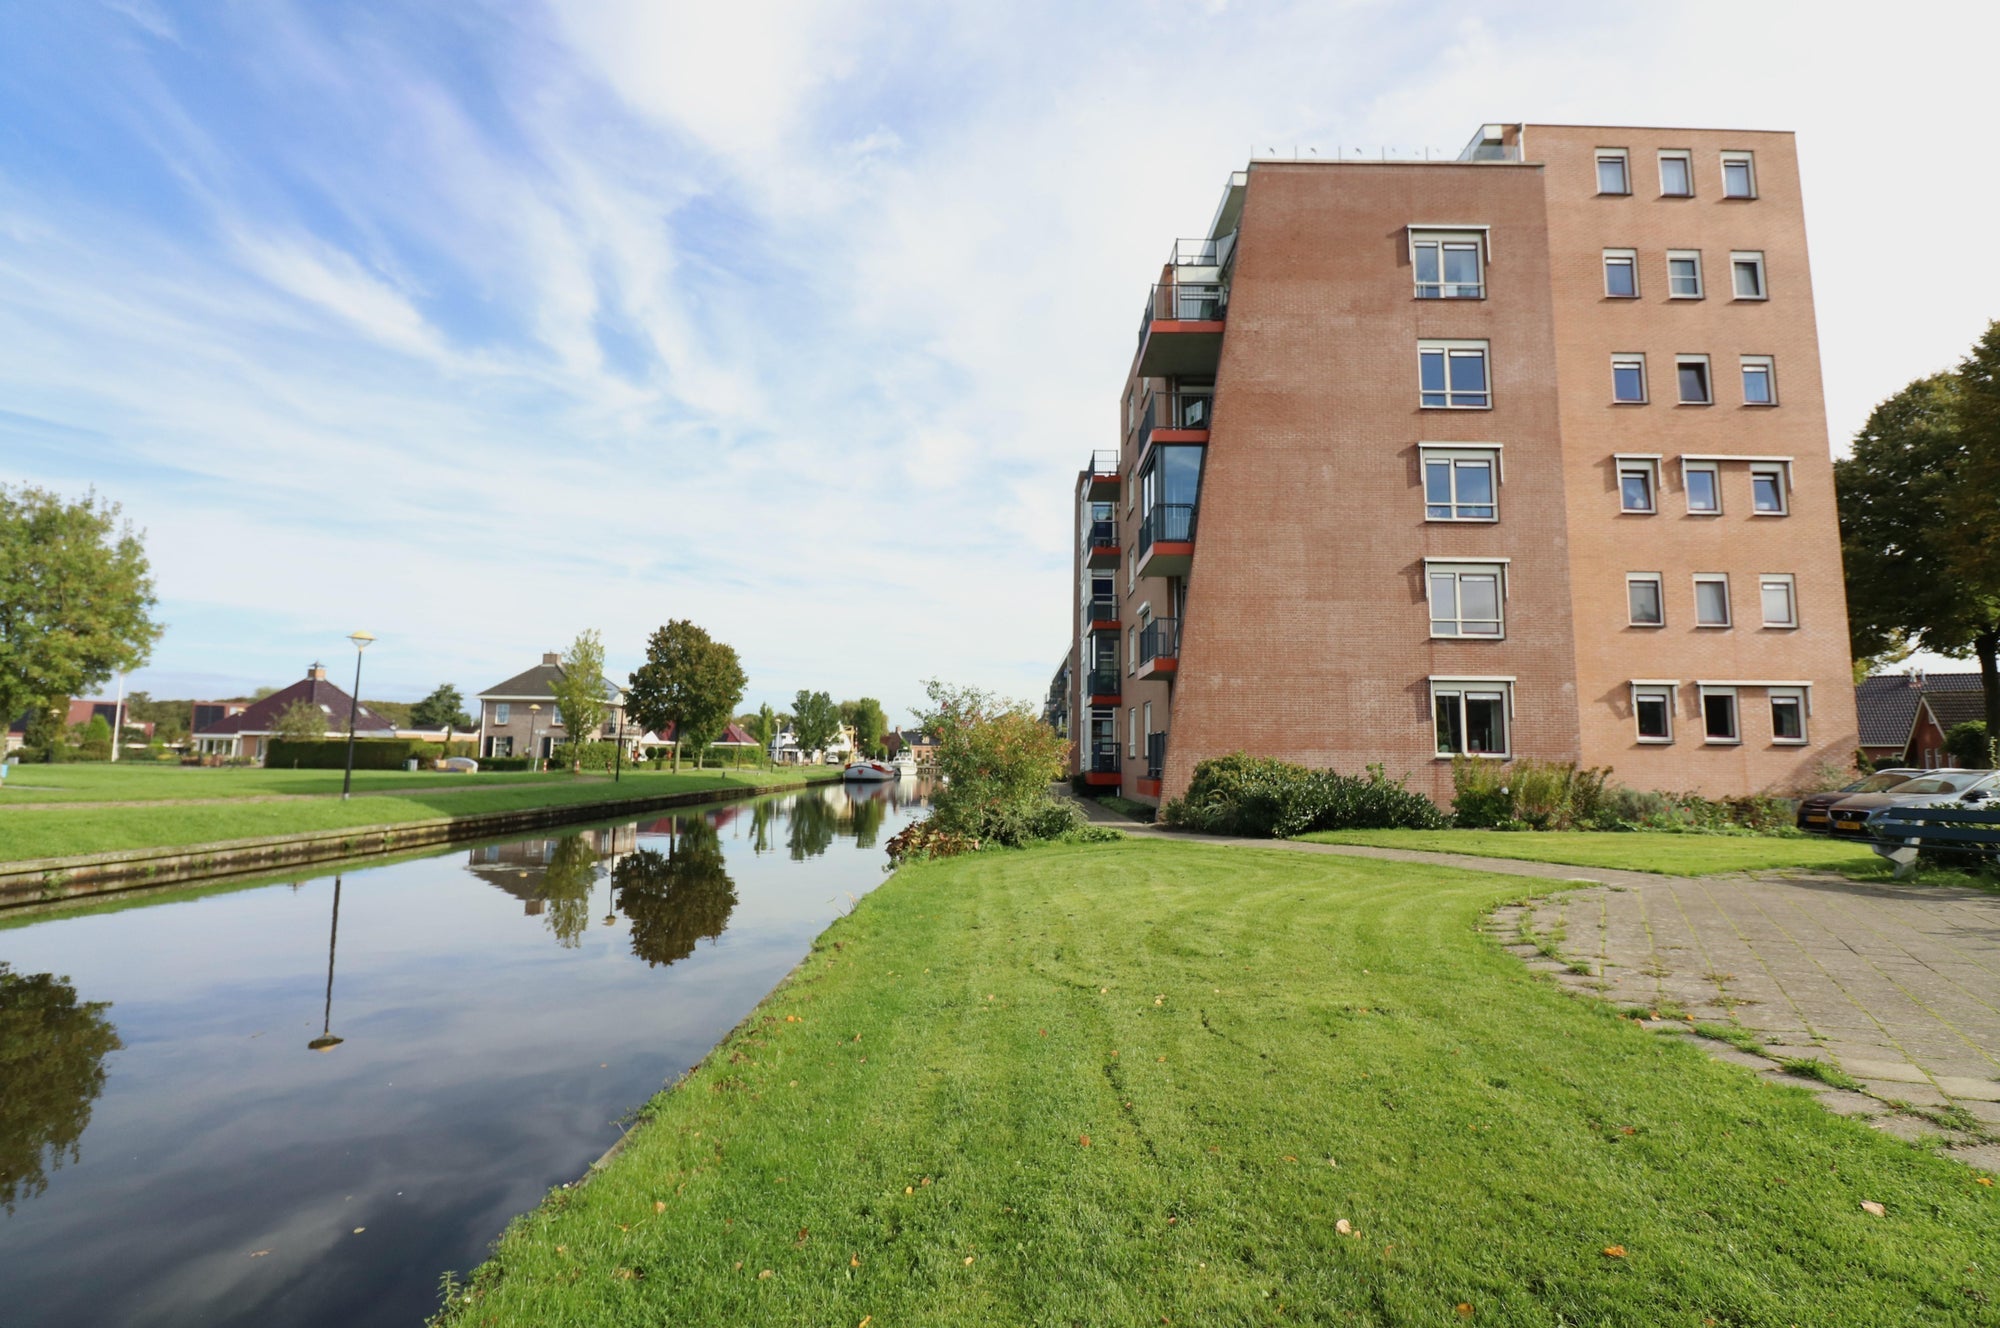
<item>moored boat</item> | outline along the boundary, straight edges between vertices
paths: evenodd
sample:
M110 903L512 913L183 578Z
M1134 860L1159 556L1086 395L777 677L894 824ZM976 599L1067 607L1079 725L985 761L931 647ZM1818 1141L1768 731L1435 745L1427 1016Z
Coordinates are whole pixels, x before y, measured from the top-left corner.
M852 761L843 769L843 779L852 782L882 782L897 779L899 774L894 767L884 762L868 759Z

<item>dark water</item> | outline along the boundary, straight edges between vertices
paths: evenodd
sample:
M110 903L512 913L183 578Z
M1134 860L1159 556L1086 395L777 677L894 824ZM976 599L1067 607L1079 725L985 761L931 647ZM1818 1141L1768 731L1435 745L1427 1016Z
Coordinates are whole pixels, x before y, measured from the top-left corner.
M414 1325L435 1308L439 1274L474 1265L509 1219L581 1172L619 1136L616 1120L702 1057L801 957L813 936L883 878L883 841L919 813L913 784L803 792L584 831L453 850L417 860L211 894L170 896L96 913L0 924L0 1322L9 1325Z

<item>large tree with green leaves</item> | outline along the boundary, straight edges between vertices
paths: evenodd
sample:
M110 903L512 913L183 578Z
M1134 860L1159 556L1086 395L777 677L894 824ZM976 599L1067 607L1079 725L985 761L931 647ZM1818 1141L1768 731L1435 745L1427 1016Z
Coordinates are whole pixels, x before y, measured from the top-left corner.
M453 684L443 683L422 699L412 704L410 714L412 725L419 728L465 730L474 727L473 722L465 711L463 694Z
M302 699L291 703L273 721L272 733L274 738L283 741L299 742L325 738L327 731L327 718L325 712L317 705Z
M767 761L770 757L773 743L780 729L779 717L768 703L763 703L752 718L749 727L751 732L758 740L762 757Z
M747 680L735 650L688 620L671 620L649 637L645 663L631 674L626 711L643 730L651 731L674 727L674 765L677 770L682 744L691 745L698 756L722 734L741 697Z
M35 705L88 694L116 673L143 665L163 628L150 616L155 604L150 568L138 533L121 516L120 507L91 493L76 503L36 487L0 488L0 717L10 720Z
M802 755L827 748L838 735L841 718L841 712L826 692L802 689L796 692L792 719L795 742Z
M1857 658L1875 657L1909 644L1946 656L1979 658L1989 722L2000 718L2000 566L1966 554L1977 547L1994 509L1981 521L1971 520L1964 495L1973 480L1962 375L1947 372L1918 380L1875 408L1855 440L1851 456L1835 463L1852 651Z
M2000 613L2000 319L1990 324L1957 370L1958 390L1956 407L1963 454L1960 481L1948 506L1960 539L1953 551L1954 568L1973 601L1966 617L1985 620L1969 638L1969 651L1979 659L1988 734L2000 734Z
M46 1188L45 1170L80 1158L80 1140L91 1120L92 1106L105 1084L104 1058L123 1045L106 1013L109 1003L80 1001L68 978L49 973L19 974L0 960L0 1083L6 1086L0 1094L0 1209L11 1215L18 1201L35 1197Z
M562 656L559 674L549 685L567 735L573 773L581 773L581 756L583 745L593 740L609 712L604 677L604 653L599 634L594 630L581 631Z
M857 700L842 702L840 707L844 721L855 729L855 743L858 751L870 755L879 755L882 738L888 727L887 716L879 700L871 697L864 697Z

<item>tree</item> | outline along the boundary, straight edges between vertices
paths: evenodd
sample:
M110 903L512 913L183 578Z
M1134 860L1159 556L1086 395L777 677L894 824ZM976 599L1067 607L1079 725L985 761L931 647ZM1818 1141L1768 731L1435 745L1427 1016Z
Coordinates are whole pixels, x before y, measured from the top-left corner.
M1993 321L1956 371L1959 389L1955 410L1964 458L1959 480L1948 505L1957 538L1953 550L1953 567L1975 600L1968 616L1984 615L1984 623L1967 641L1979 662L1988 732L2000 733L2000 623L2000 535L1994 518L2000 511L2000 321Z
M473 722L464 710L464 699L459 689L448 683L440 683L429 695L411 705L410 716L413 726L428 729L448 729L465 730L474 727Z
M1993 754L1989 748L1988 727L1984 722L1975 720L1956 724L1945 736L1944 746L1953 764L1962 768L1974 769L1990 767Z
M673 819L674 831L667 854L645 847L620 857L612 869L618 907L630 921L632 953L652 965L669 965L692 954L699 940L721 936L738 901L715 827L700 815Z
M7 1088L0 1096L0 1208L11 1214L18 1200L35 1197L46 1188L45 1166L57 1167L80 1156L79 1141L90 1121L92 1105L105 1083L104 1056L123 1047L112 1023L104 1017L108 1002L79 1002L69 981L49 973L17 974L0 960L0 1080Z
M645 663L631 674L626 711L646 732L674 727L674 767L677 771L682 743L691 744L699 755L721 734L741 698L747 680L734 649L711 638L707 632L688 620L671 620L649 637Z
M609 708L605 697L604 654L599 635L595 630L581 631L563 656L558 677L549 684L568 737L573 773L581 773L582 745L593 740L606 717Z
M1041 721L1038 708L969 687L955 687L933 680L926 685L932 708L919 719L924 730L937 738L936 764L945 782L933 796L932 820L942 831L1013 845L1061 834L1076 823L1074 808L1051 799L1049 786L1064 775L1070 743Z
M149 566L139 535L121 518L119 505L98 499L94 491L77 503L65 503L57 494L32 487L0 488L0 714L11 719L38 702L90 693L115 673L144 664L163 629L149 616L156 603Z
M758 740L763 759L770 760L772 745L779 731L778 717L769 704L765 703L760 706L749 726L750 731Z
M80 753L85 760L110 760L113 737L110 722L101 715L93 714L90 720L80 727L77 734Z
M319 706L302 699L292 702L273 722L273 737L280 741L301 742L324 738L327 731L326 715Z
M24 745L39 752L44 763L55 761L57 748L64 744L69 701L66 696L31 703L24 728Z
M2000 717L2000 568L1963 557L1985 528L1982 522L1969 522L1962 494L1968 483L1968 443L1960 401L1960 375L1945 373L1918 380L1875 408L1855 441L1852 454L1835 465L1853 655L1868 658L1913 642L1920 648L1953 657L1975 654L1979 659L1989 726Z
M831 745L838 733L841 720L840 712L826 691L814 692L803 689L796 692L793 711L793 728L796 743L802 755L823 750Z
M868 696L858 700L842 702L840 707L843 720L854 728L856 747L870 756L879 756L882 738L888 727L888 719L879 701Z
M536 896L546 904L545 923L562 948L577 948L589 920L590 896L599 875L599 856L594 838L588 833L575 833L559 837L554 844Z

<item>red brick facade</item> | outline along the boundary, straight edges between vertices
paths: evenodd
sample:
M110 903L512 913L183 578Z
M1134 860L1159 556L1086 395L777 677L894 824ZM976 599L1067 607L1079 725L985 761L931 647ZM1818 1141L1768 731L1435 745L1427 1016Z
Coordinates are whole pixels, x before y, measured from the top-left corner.
M1121 401L1118 479L1079 478L1072 728L1081 763L1130 797L1175 796L1200 758L1241 750L1350 771L1376 761L1442 801L1450 797L1449 746L1501 740L1506 753L1611 766L1630 785L1724 794L1785 787L1852 753L1856 734L1832 488L1794 154L1790 135L1508 126L1486 159L1446 163L1255 163L1232 181L1211 237L1177 247ZM1091 494L1115 502L1117 605L1116 708L1091 705ZM1445 241L1478 253L1476 298L1419 298L1418 244ZM1203 444L1191 540L1159 501L1172 486L1152 448ZM1491 506L1427 506L1425 458L1493 474ZM1418 353L1435 341L1433 364L1484 362L1483 391L1424 398ZM1651 400L1612 404L1612 355L1644 355ZM1730 626L1695 626L1695 576L1726 576ZM1658 575L1663 625L1629 626L1628 574ZM1619 456L1652 466L1652 513L1621 511ZM1700 252L1702 299L1668 299L1667 250ZM1640 740L1634 682L1671 704L1670 739ZM1680 355L1707 355L1709 405L1675 405ZM1744 405L1741 357L1769 357L1777 405ZM1687 151L1693 197L1660 198L1656 153ZM1688 513L1682 465L1715 472L1721 512ZM1762 253L1763 299L1732 299L1731 254ZM1723 152L1751 154L1755 199L1721 198ZM1158 660L1136 646L1146 618L1178 618L1178 648ZM1605 250L1632 250L1637 298L1606 295ZM1624 149L1631 193L1598 194L1597 149ZM1204 430L1162 430L1176 388ZM1158 782L1147 767L1148 734L1168 734ZM1790 585L1793 626L1762 625ZM1116 761L1102 751L1105 712L1115 716ZM1711 740L1707 728L1734 717L1734 741ZM1784 511L1753 515L1753 467L1761 500ZM1498 625L1486 606L1496 579L1503 589Z

